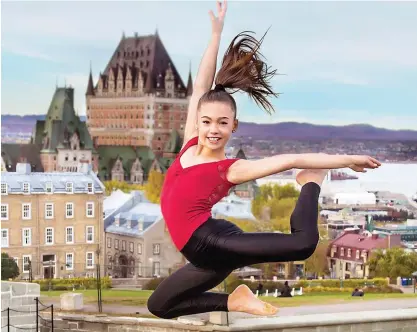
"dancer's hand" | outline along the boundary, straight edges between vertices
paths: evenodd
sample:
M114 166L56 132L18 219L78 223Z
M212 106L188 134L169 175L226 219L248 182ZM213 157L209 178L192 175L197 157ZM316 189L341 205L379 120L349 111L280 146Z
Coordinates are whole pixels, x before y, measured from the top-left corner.
M227 6L227 0L223 0L223 4L221 1L217 1L217 17L214 15L213 11L210 10L209 14L211 19L212 25L212 33L218 35L220 35L223 29L225 14L226 16Z
M357 172L361 172L365 173L367 171L364 169L368 168L373 169L377 168L382 165L381 164L378 160L369 156L355 155L352 156L352 164L349 165L349 168Z

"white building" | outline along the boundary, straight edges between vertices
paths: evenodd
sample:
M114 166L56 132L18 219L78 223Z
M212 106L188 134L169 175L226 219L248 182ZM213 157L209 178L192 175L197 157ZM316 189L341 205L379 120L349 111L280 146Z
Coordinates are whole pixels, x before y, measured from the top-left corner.
M333 198L333 202L336 204L345 205L375 205L376 203L376 198L375 194L367 192L353 192L351 193L336 193Z

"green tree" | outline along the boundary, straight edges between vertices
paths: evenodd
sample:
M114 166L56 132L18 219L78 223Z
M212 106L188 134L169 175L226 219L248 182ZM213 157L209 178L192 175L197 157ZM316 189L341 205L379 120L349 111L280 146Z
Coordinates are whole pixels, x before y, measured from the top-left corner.
M148 180L145 186L144 185L145 194L148 200L153 203L159 204L160 202L160 197L164 181L165 176L162 173L155 171L152 170L149 175Z
M144 186L143 185L135 184L130 184L124 181L123 181L109 180L111 181L107 181L103 182L105 187L106 193L106 195L110 195L114 190L118 190L118 189L124 192L128 193L133 190L144 190Z
M3 252L2 254L1 252L1 279L4 280L12 279L17 277L20 273L19 274L19 269L14 259L9 256L8 254Z
M329 241L320 241L313 255L308 258L305 262L305 268L306 272L312 273L317 277L327 275L329 272L327 256L327 250L329 245Z
M401 248L393 248L385 250L380 249L372 253L369 259L368 264L371 277L388 277L392 278L403 277L410 277L412 273L417 270L417 252L407 252Z

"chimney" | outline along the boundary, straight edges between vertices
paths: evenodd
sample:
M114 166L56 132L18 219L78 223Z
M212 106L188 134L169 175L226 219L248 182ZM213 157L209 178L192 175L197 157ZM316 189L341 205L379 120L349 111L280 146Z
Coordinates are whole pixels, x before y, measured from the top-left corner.
M127 219L126 222L126 226L129 230L131 227L132 221L129 219Z
M16 173L21 174L30 174L31 172L31 165L27 163L17 163L16 168Z
M115 223L114 221L115 226L120 226L120 219L118 215L116 218L115 216Z

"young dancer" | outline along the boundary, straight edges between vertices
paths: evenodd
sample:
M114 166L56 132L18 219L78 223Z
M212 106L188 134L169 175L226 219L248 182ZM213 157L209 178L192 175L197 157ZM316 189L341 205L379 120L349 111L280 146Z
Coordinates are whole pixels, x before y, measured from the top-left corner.
M163 215L173 241L177 247L189 262L163 281L148 300L148 310L160 318L172 318L184 315L214 311L237 311L260 315L274 315L278 309L256 298L247 286L240 285L230 294L208 292L224 280L234 269L258 263L304 260L313 254L319 239L317 222L320 187L328 169L349 167L356 171L363 171L367 168L376 168L381 164L369 156L336 156L324 154L293 154L279 155L254 161L233 159L225 159L224 148L231 135L237 129L236 106L234 99L227 91L243 90L266 110L272 112L273 108L266 97L275 95L267 80L275 74L261 59L258 50L260 43L248 34L240 34L231 43L223 59L222 65L215 79L216 87L211 90L216 69L216 61L227 4L217 2L218 18L211 11L212 29L211 40L201 62L190 102L185 130L184 145L176 159L168 170L161 196L161 206ZM267 233L245 233L234 224L222 219L212 219L211 208L235 185L293 168L304 169L297 175L297 181L302 187L298 201L290 219L291 234Z

